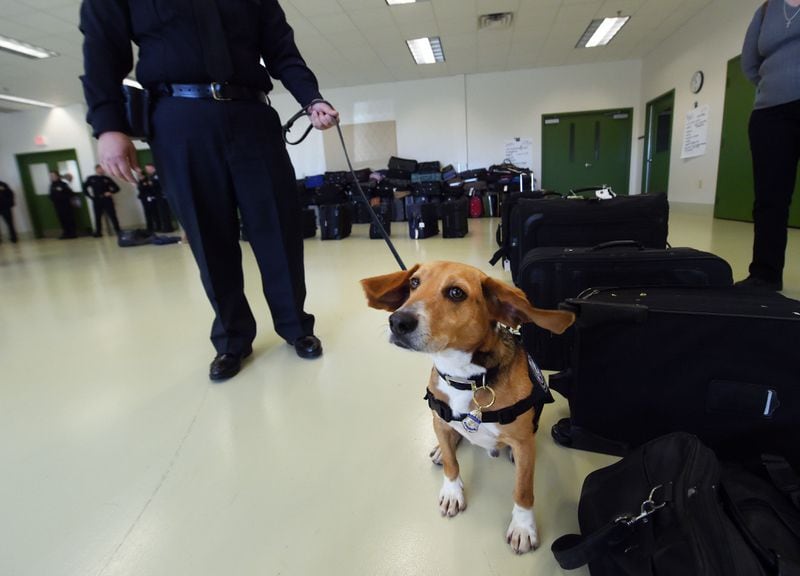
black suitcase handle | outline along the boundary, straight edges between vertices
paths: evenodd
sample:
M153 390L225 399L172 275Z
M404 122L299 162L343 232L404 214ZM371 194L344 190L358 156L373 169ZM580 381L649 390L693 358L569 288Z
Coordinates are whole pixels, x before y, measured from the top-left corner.
M618 240L606 242L596 245L591 248L591 251L598 251L613 248L623 247L636 248L639 250L644 250L645 246L641 242L633 240Z

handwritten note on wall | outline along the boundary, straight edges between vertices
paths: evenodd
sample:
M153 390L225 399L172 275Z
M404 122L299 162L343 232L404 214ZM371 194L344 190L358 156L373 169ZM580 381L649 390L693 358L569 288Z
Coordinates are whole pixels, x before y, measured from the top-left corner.
M681 157L683 159L697 157L705 154L707 145L708 130L709 108L708 104L694 109L686 114L686 119Z
M533 167L533 140L529 138L514 138L505 142L503 159L508 160L517 166L532 169Z

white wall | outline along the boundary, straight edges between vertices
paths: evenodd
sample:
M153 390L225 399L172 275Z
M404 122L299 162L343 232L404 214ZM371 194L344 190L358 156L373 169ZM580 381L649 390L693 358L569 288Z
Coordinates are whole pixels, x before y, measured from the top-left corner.
M18 230L24 233L32 230L25 198L16 161L16 155L23 153L47 152L68 149L75 149L83 180L93 174L96 161L95 142L85 121L86 110L84 105L74 105L69 107L50 109L35 109L30 111L4 114L0 115L0 180L5 181L15 192L16 203L14 215ZM138 227L144 221L142 211L133 186L120 183L121 191L115 197L116 210L122 227ZM38 146L34 141L37 136L45 136L46 145ZM73 182L73 188L79 192L78 182Z
M641 103L643 112L645 103L675 88L675 105L669 181L669 196L671 201L707 204L714 204L722 125L727 62L740 53L745 31L762 0L714 0L680 30L655 49L642 63L642 76ZM680 158L686 114L693 108L696 101L700 105L709 104L710 110L707 151L703 156L685 160ZM703 70L705 78L704 86L698 94L692 94L689 88L690 77L697 70ZM644 133L645 115L639 114L639 135ZM641 182L641 169L636 179Z
M424 161L435 160L455 164L467 164L465 117L464 82L463 75L445 78L382 84L325 90L323 96L333 104L341 114L341 123L346 124L396 120L398 156ZM290 152L298 177L325 172L324 154L321 134L313 132L300 146L290 147ZM299 105L288 93L271 95L272 102L284 122L299 110ZM301 134L300 122L291 137L296 138ZM385 168L385 165L371 167L375 169Z
M398 155L423 161L436 160L466 169L487 166L504 160L504 142L515 137L528 137L534 140L534 170L538 178L541 174L541 114L625 107L634 108L634 120L640 113L640 63L636 61L621 62L483 74L326 90L323 95L341 112L343 124L390 120L397 122ZM299 177L323 172L325 168L321 135L313 133L302 145L289 149ZM296 112L299 106L289 94L275 94L272 101L284 120ZM632 157L631 177L638 173L641 154L636 152ZM632 150L638 150L634 135Z
M482 167L503 161L504 142L515 137L530 137L534 143L533 166L534 174L541 183L541 115L616 108L633 108L634 125L640 113L640 61L625 61L620 62L473 75L467 78L469 145L469 164L474 167ZM638 193L638 187L633 180L641 161L635 131L632 135L631 193Z

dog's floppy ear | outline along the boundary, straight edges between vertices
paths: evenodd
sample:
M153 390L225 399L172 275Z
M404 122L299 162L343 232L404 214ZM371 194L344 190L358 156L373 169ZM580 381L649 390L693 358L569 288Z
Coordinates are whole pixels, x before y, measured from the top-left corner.
M575 314L565 311L539 309L531 305L522 291L490 277L486 277L483 282L483 291L491 318L507 326L514 328L523 323L531 322L556 334L561 334L575 321Z
M408 270L369 278L360 281L370 307L392 312L400 308L407 299L410 292L409 280L419 267L418 263Z

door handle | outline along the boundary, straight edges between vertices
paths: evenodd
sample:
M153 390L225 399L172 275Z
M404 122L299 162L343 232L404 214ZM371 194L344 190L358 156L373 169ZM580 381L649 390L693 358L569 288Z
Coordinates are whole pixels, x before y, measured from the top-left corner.
M587 162L586 164L585 162L585 168L588 168L592 166L592 164Z

